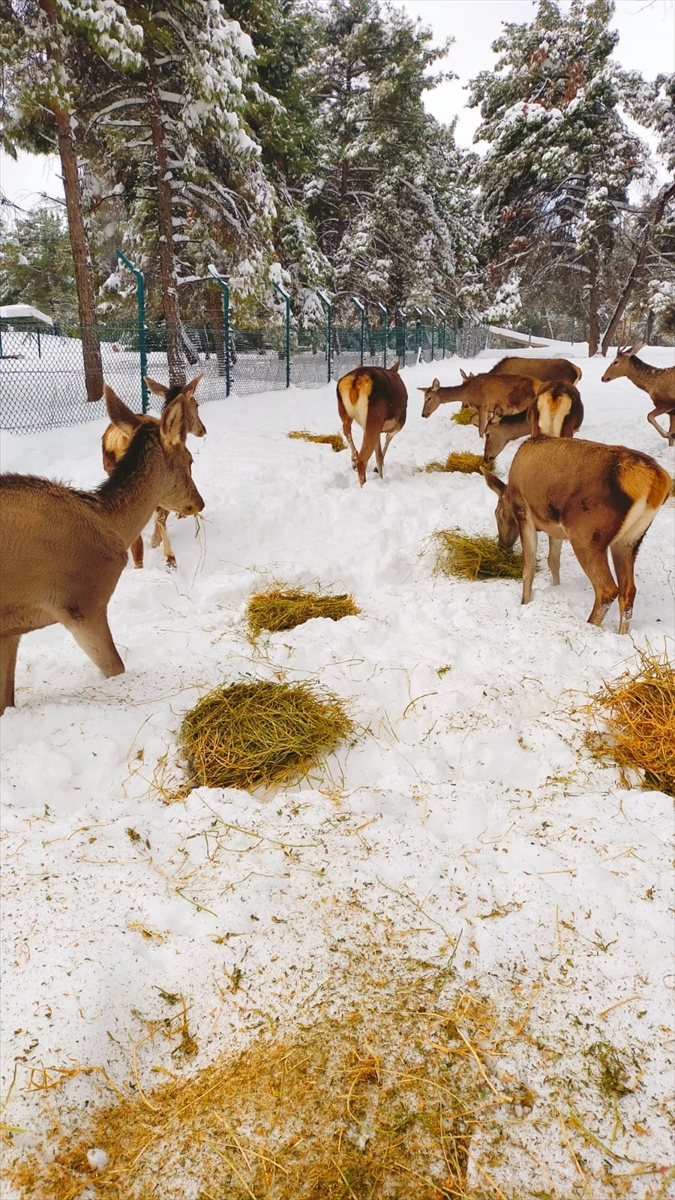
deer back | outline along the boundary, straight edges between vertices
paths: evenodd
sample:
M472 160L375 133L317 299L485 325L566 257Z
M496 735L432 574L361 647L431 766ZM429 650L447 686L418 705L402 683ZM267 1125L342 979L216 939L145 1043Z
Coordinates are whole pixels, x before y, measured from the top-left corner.
M346 374L337 382L337 396L349 418L354 420L365 430L367 424L375 422L381 430L396 426L400 429L405 424L407 409L407 390L398 370L398 362L391 368L361 366Z
M532 358L513 356L507 356L497 362L490 372L492 374L528 376L546 382L559 382L577 385L582 376L581 369L575 364L563 358Z

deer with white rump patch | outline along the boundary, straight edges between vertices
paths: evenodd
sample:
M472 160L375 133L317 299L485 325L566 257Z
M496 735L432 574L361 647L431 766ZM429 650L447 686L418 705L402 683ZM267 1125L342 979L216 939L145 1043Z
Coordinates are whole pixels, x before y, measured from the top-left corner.
M0 550L2 565L2 593L0 597L0 712L13 705L16 657L20 638L26 633L60 622L107 678L124 672L124 664L113 642L106 609L126 563L128 548L159 505L191 515L200 512L205 505L191 477L192 457L185 445L185 401L181 393L166 407L160 419L132 413L107 385L104 390L109 417L128 434L128 448L107 479L94 491L82 491L38 477L13 474L0 475Z
M185 435L192 434L197 437L204 437L207 431L200 418L195 393L197 386L203 377L202 373L183 386L167 386L146 376L145 381L152 392L163 397L165 409L178 395L182 395L185 426ZM106 429L102 437L102 449L103 467L109 475L128 448L131 434L113 422ZM151 547L155 548L162 543L166 567L176 568L176 559L167 533L166 524L168 513L166 508L158 507L155 512L155 522L151 540ZM140 533L131 546L131 553L135 568L142 568L144 555L143 537ZM179 512L178 517L188 515Z
M592 584L596 598L588 622L599 626L614 599L619 595L620 633L628 633L635 595L634 564L641 541L670 491L671 479L667 472L649 456L628 448L566 438L539 437L526 442L515 454L507 484L483 467L487 484L498 496L496 516L500 546L511 548L520 535L523 554L523 604L530 603L536 563L538 530L549 534L549 564L554 586L560 583L560 555L562 540L569 540L579 563ZM608 548L612 555L618 586L609 568L607 556Z
M527 436L572 437L583 422L584 410L579 392L574 385L554 382L540 384L537 388L535 398L529 408L524 412L500 419L491 419L487 424L484 449L484 461L494 461L498 454L509 441ZM477 424L477 414L472 423Z
M637 353L647 343L641 342L634 346L618 347L616 357L602 376L602 382L609 382L626 376L634 385L648 393L655 407L647 415L647 419L662 437L667 439L670 446L675 445L675 367L659 368L649 365L637 357ZM669 415L669 432L664 431L655 420L657 416Z
M407 413L407 390L399 374L399 364L397 360L391 368L360 366L343 376L337 383L338 410L346 439L351 447L353 467L357 470L360 486L365 484L367 464L375 450L377 470L382 479L384 457L392 438L404 427ZM364 432L361 448L357 453L352 436L352 424L355 419ZM383 448L381 442L381 433L387 434Z

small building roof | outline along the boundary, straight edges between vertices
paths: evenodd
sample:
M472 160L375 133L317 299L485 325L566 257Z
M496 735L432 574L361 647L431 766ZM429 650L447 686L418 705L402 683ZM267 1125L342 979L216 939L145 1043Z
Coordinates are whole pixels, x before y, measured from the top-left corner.
M31 305L23 304L15 304L11 305L0 306L0 318L11 320L31 320L41 322L53 326L54 323L51 317L43 313Z

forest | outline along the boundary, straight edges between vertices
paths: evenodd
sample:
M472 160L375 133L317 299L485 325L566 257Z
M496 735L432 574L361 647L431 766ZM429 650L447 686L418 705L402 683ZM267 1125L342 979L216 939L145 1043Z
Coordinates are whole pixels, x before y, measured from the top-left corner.
M324 320L317 288L327 291L341 320L354 320L353 295L390 313L436 305L452 316L533 329L543 335L568 337L571 327L593 354L618 342L627 330L668 341L675 332L675 75L648 80L622 67L618 34L610 28L614 0L574 0L569 8L541 0L527 24L504 23L490 61L471 83L466 103L480 112L476 152L457 145L454 119L443 125L425 110L424 97L444 77L439 65L450 45L434 46L432 30L381 0L168 0L159 7L150 0L0 0L4 148L59 155L66 205L45 204L28 213L4 204L0 240L0 303L31 302L65 327L80 325L88 377L96 381L100 324L134 313L135 282L116 257L119 248L144 274L148 323L164 327L170 370L180 379L186 343L183 325L205 306L217 315L222 297L207 273L211 264L229 284L236 321L280 321L279 283L290 292L294 322L305 330Z

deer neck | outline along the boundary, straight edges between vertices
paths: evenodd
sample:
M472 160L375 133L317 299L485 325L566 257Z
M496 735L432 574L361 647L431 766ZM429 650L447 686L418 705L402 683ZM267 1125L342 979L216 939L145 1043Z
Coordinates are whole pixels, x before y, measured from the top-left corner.
M636 355L632 355L628 360L626 373L631 382L645 390L649 390L649 383L657 370L641 360Z
M128 548L147 523L161 500L166 476L163 450L159 441L159 430L153 426L142 426L133 438L125 455L116 465L111 475L94 493L100 508L124 542Z

